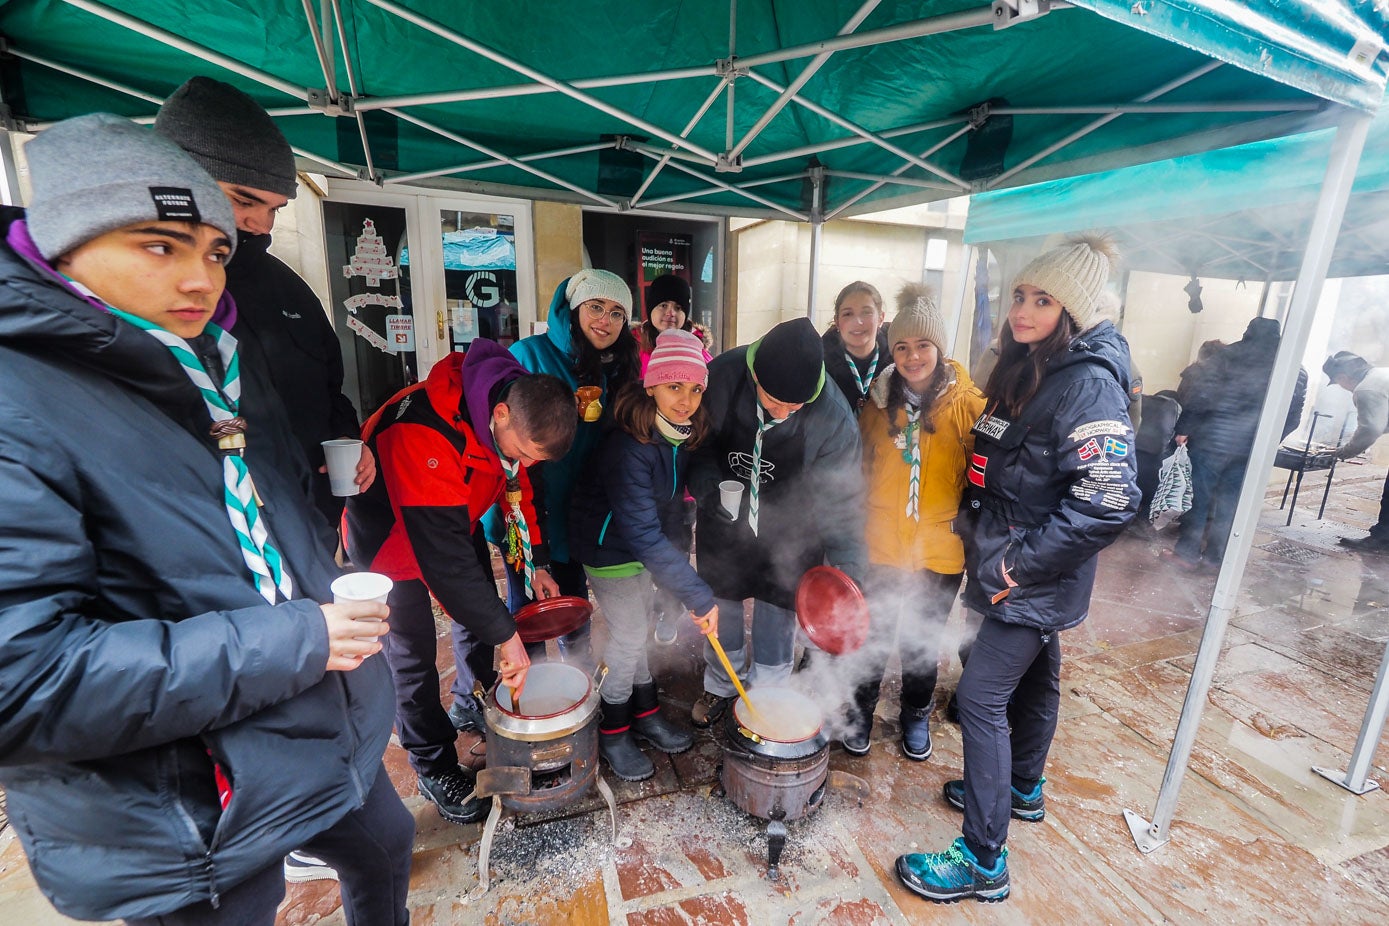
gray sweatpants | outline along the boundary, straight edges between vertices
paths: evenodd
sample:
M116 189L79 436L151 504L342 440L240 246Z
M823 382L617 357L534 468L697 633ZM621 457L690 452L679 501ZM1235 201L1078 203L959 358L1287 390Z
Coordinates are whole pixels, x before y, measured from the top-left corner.
M620 704L629 700L634 685L652 681L647 655L647 641L649 622L655 599L655 591L650 573L644 570L633 576L618 578L588 575L588 581L593 594L607 621L608 637L601 659L608 671L602 686L602 699L611 704Z

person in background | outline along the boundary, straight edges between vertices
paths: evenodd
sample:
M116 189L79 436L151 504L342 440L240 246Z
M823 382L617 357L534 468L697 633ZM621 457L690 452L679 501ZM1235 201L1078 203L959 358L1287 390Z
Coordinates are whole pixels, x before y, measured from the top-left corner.
M566 453L539 466L540 517L549 545L550 569L562 595L588 597L588 588L582 565L575 559L570 549L568 516L574 485L601 433L600 421L610 415L609 404L624 384L640 381L640 350L630 326L632 299L630 288L619 276L604 270L584 269L558 284L549 309L547 331L520 340L509 349L526 370L556 376L576 394L584 387L598 389L598 399L580 411L574 440ZM522 582L515 545L506 543L500 513L495 510L487 517L487 539L504 547L507 582L507 603L513 613L533 598ZM587 667L593 664L588 625L559 640L561 654Z
M844 287L836 297L834 321L822 337L825 368L830 378L842 393L855 413L865 405L870 387L877 375L891 363L887 334L883 329L884 314L882 297L877 288L867 282L855 281Z
M1224 555L1280 339L1279 323L1273 318L1253 318L1240 341L1214 350L1206 359L1183 371L1178 391L1181 413L1176 423L1174 441L1189 448L1192 471L1192 506L1181 518L1177 540L1171 550L1162 555L1186 571L1217 571ZM1307 375L1301 368L1279 439L1297 429L1305 399Z
M330 492L322 441L358 437L359 420L352 402L343 393L344 371L339 340L317 295L293 270L268 252L277 212L297 195L297 174L293 153L287 140L260 104L234 86L206 77L193 77L177 89L159 109L154 130L180 146L213 177L229 199L236 218L238 235L237 258L227 266L226 290L235 301L235 313L222 320L247 350L261 353L270 371L274 388L312 471L315 504L336 531L345 501ZM365 445L357 467L356 484L365 492L375 477L375 460Z
M642 384L628 384L616 398L612 428L591 456L573 496L570 538L608 624L608 637L602 660L608 670L602 689L602 716L599 728L600 751L618 777L634 782L654 775L654 766L633 741L638 736L665 753L685 752L694 743L691 733L661 716L655 683L647 659L648 624L654 604L653 581L675 592L704 634L711 632L717 620L714 594L689 563L689 530L685 522L684 492L690 453L709 437L709 419L701 404L708 374L699 339L689 332L672 328L660 333Z
M1010 816L1034 822L1044 818L1043 771L1056 726L1060 694L1060 632L1083 622L1088 612L1098 553L1116 539L1139 507L1128 409L1129 346L1108 320L1096 321L1096 309L1116 260L1111 242L1086 236L1039 255L1015 277L997 365L984 391L989 405L974 426L975 444L969 461L963 523L966 569L965 605L984 616L959 684L958 700L964 755L964 778L945 782L943 799L964 812L962 834L943 852L906 854L896 859L897 876L910 890L934 902L1004 900L1010 891L1006 844Z
M140 924L272 924L285 891L282 858L300 845L337 868L347 923L357 926L404 926L414 826L381 763L391 730L390 679L378 638L389 630L386 606L369 602L331 604L330 583L339 575L309 491L308 473L263 367L212 319L238 242L233 210L212 178L175 144L120 117L95 113L48 127L26 146L32 186L30 209L0 211L0 491L0 780L14 827L41 890L66 917Z
M470 647L470 673L487 689L498 679L492 667L494 647L498 654L502 682L520 692L530 662L513 618L496 594L490 556L478 528L479 517L501 501L526 542L521 565L526 583L540 599L559 593L546 568L549 556L534 508L529 467L537 461L562 457L574 436L575 420L571 391L553 376L529 375L502 346L478 337L465 353L453 352L434 364L425 381L402 390L368 420L361 435L380 457L382 479L372 491L348 499L348 549L352 558L395 581L389 597L395 627L384 643L396 690L396 727L423 796L451 823L471 823L483 816L489 802L467 798L476 784L472 771L458 763L455 726L439 701L438 645L431 593L448 617L480 645Z
M647 317L640 326L640 372L644 375L659 334L665 330L677 329L692 332L700 342L701 354L706 363L713 358L706 348L703 333L694 326L691 313L692 301L691 285L687 280L675 274L664 274L654 279L647 287L646 302L648 309Z
M869 568L866 589L872 615L870 638L863 650L873 660L854 694L854 706L842 744L848 753L861 756L869 752L874 714L892 640L895 634L902 665L902 690L899 714L903 755L924 762L932 753L929 719L933 708L942 633L963 577L964 549L954 525L965 486L965 474L974 443L970 428L984 408L984 399L960 364L945 356L946 331L944 318L928 289L911 283L897 294L897 313L886 332L893 362L876 379L859 417L867 495L867 539Z
M735 669L746 664L749 686L783 684L791 675L796 626L793 608L796 586L807 569L827 562L861 581L866 563L861 450L857 423L842 394L826 381L821 342L808 318L799 318L778 324L753 344L725 352L710 363L706 408L710 415L711 437L696 450L690 467L690 491L697 501L698 574L713 590L718 606L718 637ZM691 710L695 726L706 728L723 714L736 691L709 644L705 645L704 691ZM721 506L719 482L735 480L745 487L736 518ZM754 600L750 648L746 644L743 601Z
M1389 368L1373 366L1362 357L1347 351L1340 351L1327 359L1322 368L1332 384L1351 392L1356 411L1357 429L1336 452L1337 459L1345 460L1364 452L1389 429ZM1377 521L1370 527L1368 536L1361 538L1341 537L1338 542L1343 546L1359 552L1377 554L1389 553L1389 476L1387 474Z

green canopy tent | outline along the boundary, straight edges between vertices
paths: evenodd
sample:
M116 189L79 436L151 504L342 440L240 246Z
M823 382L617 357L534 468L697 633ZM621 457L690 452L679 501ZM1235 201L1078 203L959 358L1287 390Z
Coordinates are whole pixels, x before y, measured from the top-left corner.
M386 186L411 184L575 201L626 210L652 209L792 218L813 223L809 303L814 306L818 232L825 218L1107 170L1338 125L1250 473L1271 470L1275 409L1285 406L1370 117L1384 93L1389 11L1372 0L907 0L731 0L727 3L597 1L567 6L539 0L464 4L442 0L117 0L0 0L0 85L6 129L34 130L67 116L102 109L149 121L161 100L191 74L206 74L241 86L271 110L308 169L364 177ZM1153 821L1128 815L1134 838L1145 852L1166 844L1180 784L1252 537L1258 502L1242 497L1235 521L1243 539L1227 554Z

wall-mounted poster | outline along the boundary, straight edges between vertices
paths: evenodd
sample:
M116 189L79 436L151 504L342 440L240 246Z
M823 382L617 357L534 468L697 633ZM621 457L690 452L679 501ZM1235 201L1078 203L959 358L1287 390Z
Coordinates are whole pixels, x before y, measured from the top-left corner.
M691 237L679 234L645 231L637 231L638 259L638 275L640 320L646 319L650 308L647 299L648 285L658 277L671 272L687 281L691 280L690 264L692 249Z

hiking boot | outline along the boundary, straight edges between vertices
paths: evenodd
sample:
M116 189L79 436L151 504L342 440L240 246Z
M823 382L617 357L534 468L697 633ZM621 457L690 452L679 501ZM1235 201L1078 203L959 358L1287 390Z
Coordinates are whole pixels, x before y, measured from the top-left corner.
M1011 798L1011 816L1025 822L1041 822L1045 815L1045 802L1042 791L1043 777L1029 794L1024 794L1017 789L1010 786ZM957 809L963 810L965 802L965 790L963 780L948 780L943 787L943 795L946 801Z
M694 704L691 711L691 719L694 726L701 729L708 728L724 714L733 700L733 696L724 697L705 691Z
M694 741L692 734L666 718L661 711L657 694L657 687L654 681L633 686L631 702L631 722L633 734L644 739L657 749L668 754L682 753L691 748Z
M599 745L602 758L607 761L613 773L619 778L626 781L640 781L651 777L655 771L653 763L640 749L633 738L631 724L631 700L618 703L603 701L599 729Z
M418 792L435 805L440 815L451 823L466 824L478 821L486 814L489 805L488 801L474 797L475 777L471 771L461 766L456 766L433 776L419 775L417 781Z
M929 721L932 708L931 704L921 709L903 705L899 715L899 721L901 728L901 744L904 755L914 761L926 761L933 752Z
M1350 538L1342 537L1338 539L1338 544L1348 549L1358 552L1376 554L1384 554L1389 553L1389 540L1381 539L1372 535L1362 538Z
M1007 850L1003 848L993 868L982 868L962 837L956 839L946 851L939 853L915 853L899 856L895 868L900 881L913 892L934 902L943 903L974 897L983 902L996 902L1004 900L1010 892L1009 879L1006 863Z
M339 876L336 870L323 860L299 851L292 851L284 860L284 878L287 882L300 883L318 880L338 880Z
M455 697L448 712L449 718L457 732L482 732L484 728L483 706L473 694Z

